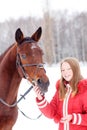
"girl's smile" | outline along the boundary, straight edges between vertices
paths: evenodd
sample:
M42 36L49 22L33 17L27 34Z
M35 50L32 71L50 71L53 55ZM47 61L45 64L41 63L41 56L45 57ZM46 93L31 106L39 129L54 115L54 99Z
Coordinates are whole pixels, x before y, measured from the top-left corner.
M71 80L73 76L73 72L69 64L70 63L64 62L63 61L61 69L61 73L63 77L66 81L71 81Z

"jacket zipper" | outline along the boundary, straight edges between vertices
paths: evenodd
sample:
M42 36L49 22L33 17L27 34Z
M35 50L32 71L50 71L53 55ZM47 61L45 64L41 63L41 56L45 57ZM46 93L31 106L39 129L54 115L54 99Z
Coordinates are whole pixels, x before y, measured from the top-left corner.
M68 114L68 103L70 95L72 90L71 91L71 87L68 83L66 86L67 88L67 92L65 96L65 98L63 102L63 117L67 116ZM64 130L69 130L69 122L65 122L64 125Z

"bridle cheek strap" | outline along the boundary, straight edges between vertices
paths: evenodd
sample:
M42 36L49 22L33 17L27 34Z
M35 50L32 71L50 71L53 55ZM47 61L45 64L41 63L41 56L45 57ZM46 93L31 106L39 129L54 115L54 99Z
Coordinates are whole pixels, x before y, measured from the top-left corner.
M22 67L22 66L18 67L17 68L18 72L21 78L26 78L25 73Z
M27 79L28 77L27 76L29 75L26 74L24 69L21 63L20 57L19 54L17 54L16 65L18 72L21 78L23 78Z

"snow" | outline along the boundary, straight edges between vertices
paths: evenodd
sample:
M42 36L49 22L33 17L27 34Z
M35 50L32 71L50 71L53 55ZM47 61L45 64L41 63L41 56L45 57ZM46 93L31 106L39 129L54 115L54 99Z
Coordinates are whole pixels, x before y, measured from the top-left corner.
M58 130L58 124L55 124L53 120L51 119L49 119L43 115L38 119L35 119L41 114L40 111L39 112L38 108L35 101L35 94L33 90L32 89L30 93L27 93L29 94L25 97L25 101L24 98L18 105L19 109L25 113L23 114L25 114L31 118L33 119L29 119L24 116L19 110L18 113L18 117L17 121L14 126L13 129L14 130L19 130L17 129L24 130L27 128L29 130L29 129L36 130L36 129L41 130L39 129L44 130L48 130L46 129L53 130ZM45 67L47 75L48 75L50 81L50 85L47 93L46 94L46 98L49 102L50 101L55 92L55 85L56 81L60 78L60 71L59 64L55 65L54 65L50 67L51 66L47 66ZM20 94L23 95L24 93L31 85L29 82L24 79L23 79L20 85L18 96L18 100L20 98ZM87 78L87 63L80 63L82 75L85 77L83 78Z

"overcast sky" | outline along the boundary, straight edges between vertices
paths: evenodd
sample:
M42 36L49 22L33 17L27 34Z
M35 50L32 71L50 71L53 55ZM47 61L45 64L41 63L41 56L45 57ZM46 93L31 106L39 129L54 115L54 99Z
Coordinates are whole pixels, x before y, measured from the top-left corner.
M45 9L46 4L45 4L47 0L0 0L0 22L7 20L11 19L9 18L13 18L16 19L14 18L26 17L31 15L32 16L41 16L43 13L44 7ZM87 11L87 0L49 0L49 6L51 9L52 10L64 10L66 9L72 12L72 11L76 12L74 11Z

